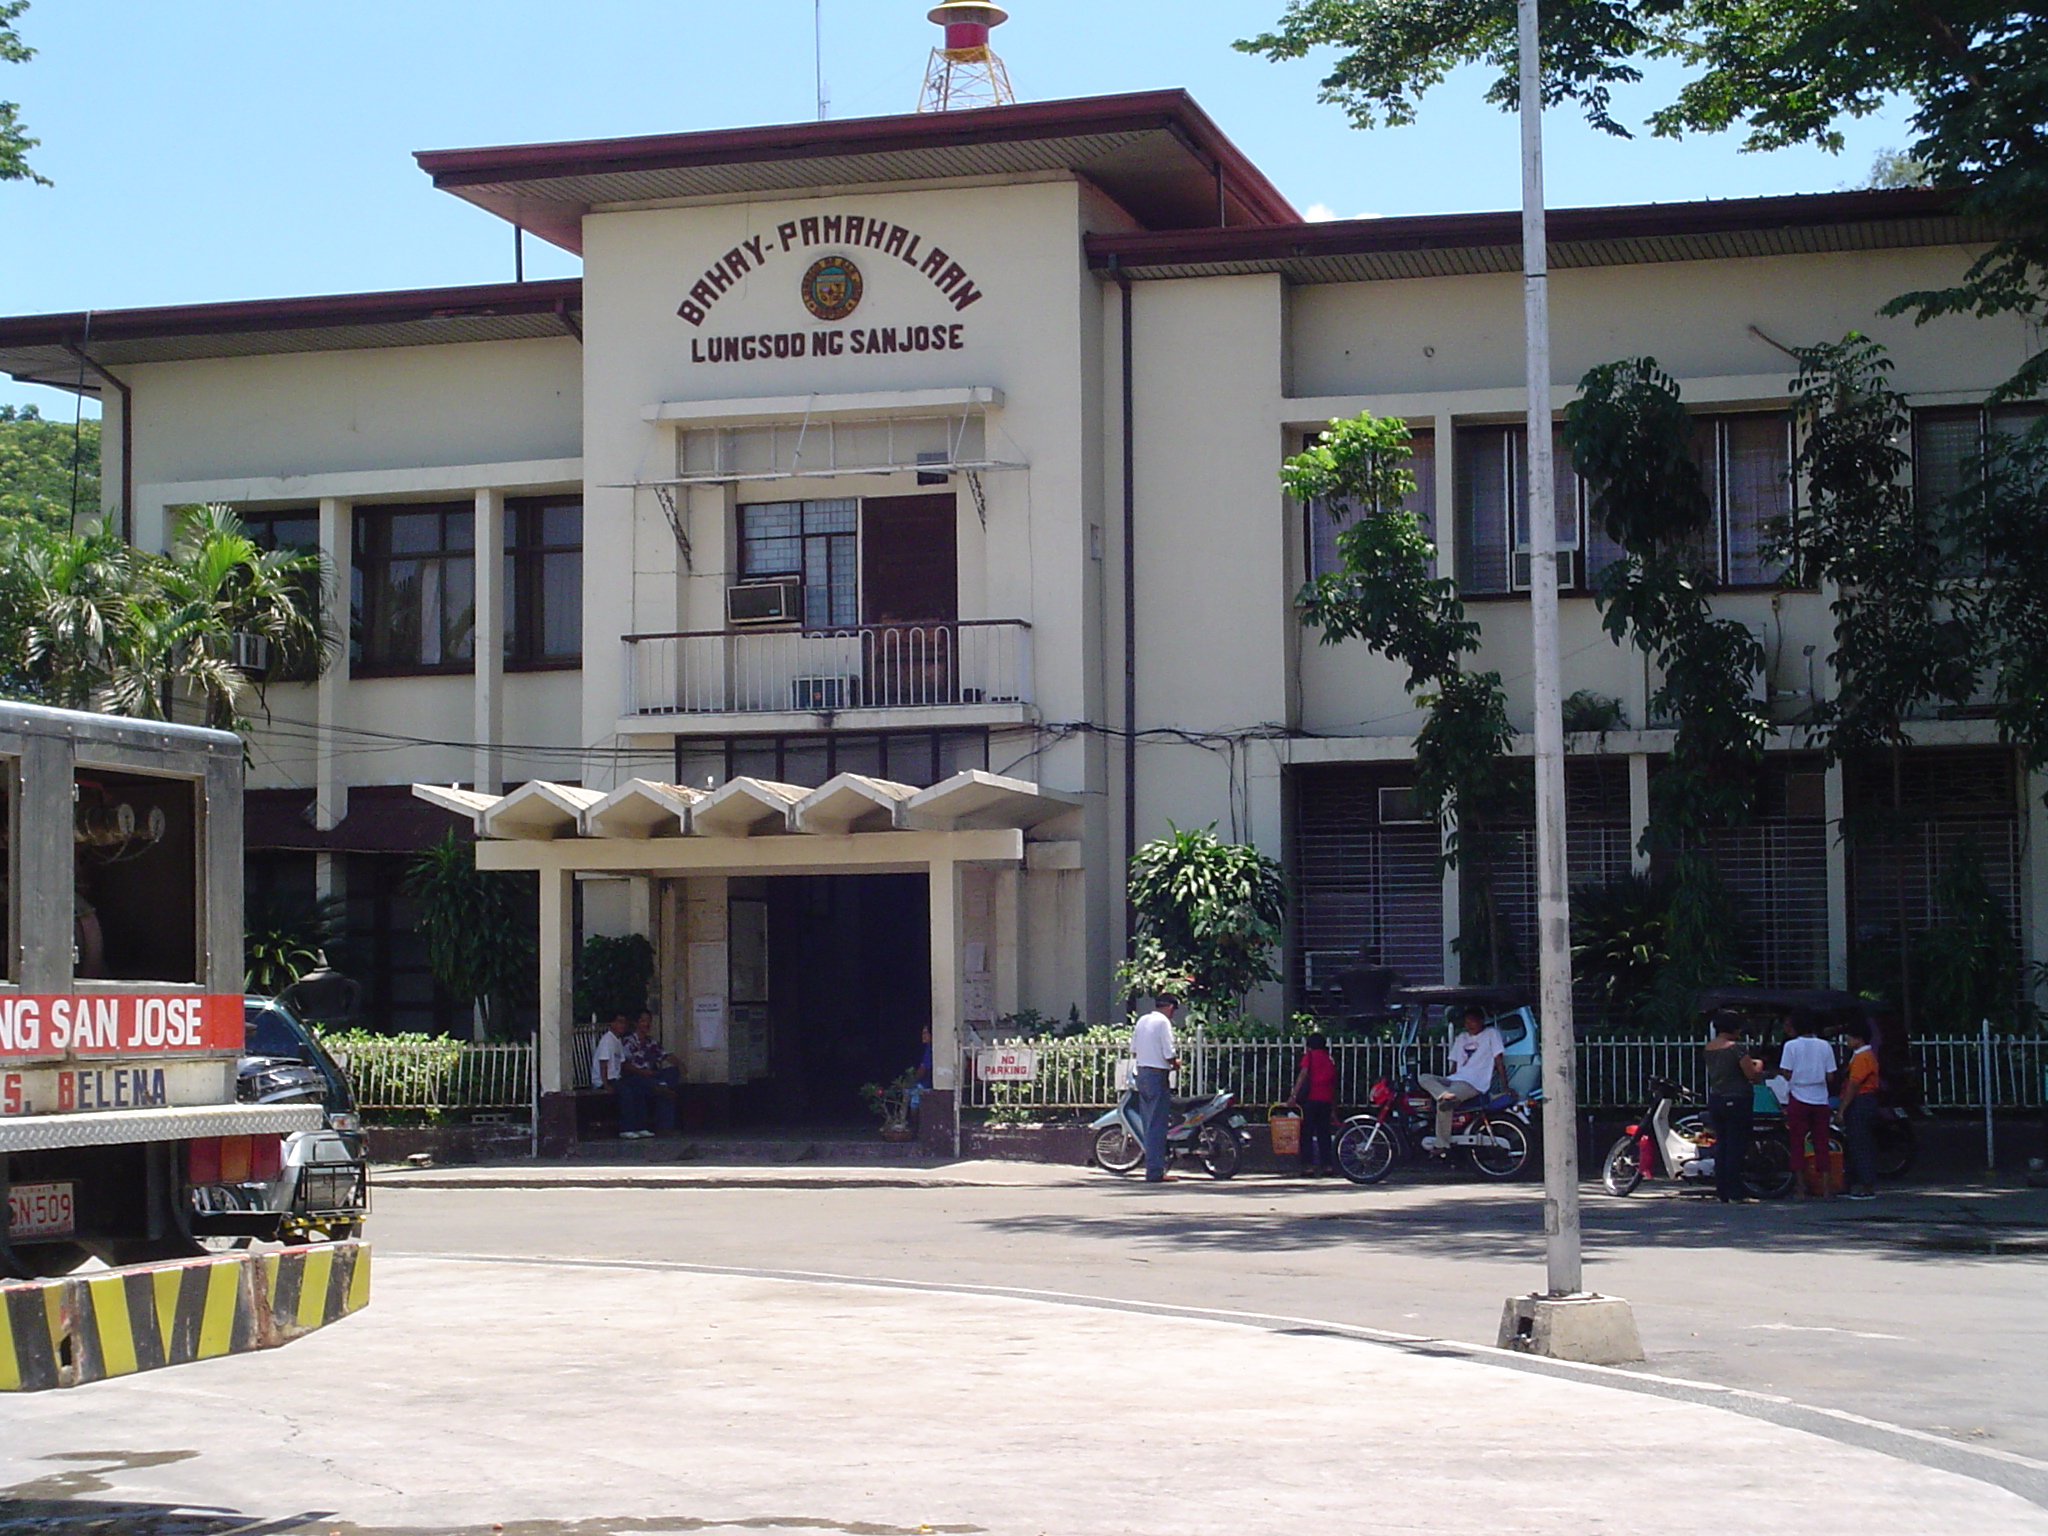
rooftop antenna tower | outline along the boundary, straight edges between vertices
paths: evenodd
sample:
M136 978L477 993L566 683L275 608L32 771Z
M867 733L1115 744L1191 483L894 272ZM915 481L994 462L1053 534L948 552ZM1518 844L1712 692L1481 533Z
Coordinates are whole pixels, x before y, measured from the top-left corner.
M1017 101L1003 62L990 45L991 30L1008 19L1002 6L980 0L945 0L928 12L928 19L945 30L944 44L932 51L918 110L922 112L954 111L1013 104Z

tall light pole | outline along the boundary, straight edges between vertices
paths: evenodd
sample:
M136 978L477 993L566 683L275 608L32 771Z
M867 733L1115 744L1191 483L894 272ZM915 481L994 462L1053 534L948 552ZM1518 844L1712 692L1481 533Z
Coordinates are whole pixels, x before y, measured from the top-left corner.
M1526 355L1528 507L1534 704L1538 949L1543 1092L1544 1212L1549 1296L1580 1294L1582 1283L1567 861L1552 421L1538 0L1518 0Z
M1643 1358L1631 1309L1621 1298L1588 1295L1583 1287L1578 1188L1578 1146L1566 845L1561 670L1558 622L1557 533L1554 489L1538 0L1518 0L1526 350L1528 513L1529 527L1538 891L1539 998L1542 1064L1547 1292L1507 1300L1498 1341L1505 1348L1602 1364L1616 1364Z

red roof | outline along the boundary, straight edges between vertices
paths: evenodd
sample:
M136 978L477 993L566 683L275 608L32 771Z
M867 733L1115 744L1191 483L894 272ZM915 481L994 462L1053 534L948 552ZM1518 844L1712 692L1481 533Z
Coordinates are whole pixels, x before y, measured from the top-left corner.
M571 250L580 249L582 216L594 206L1063 169L1087 176L1150 229L1293 223L1300 215L1183 90L1020 104L958 112L899 115L607 140L421 152L415 158L437 185Z

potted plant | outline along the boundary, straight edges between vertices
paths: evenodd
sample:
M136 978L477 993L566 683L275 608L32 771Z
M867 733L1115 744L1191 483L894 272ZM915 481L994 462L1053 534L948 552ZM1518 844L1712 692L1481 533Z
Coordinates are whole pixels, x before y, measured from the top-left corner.
M885 1141L909 1141L914 1135L910 1122L913 1094L917 1079L917 1069L913 1066L886 1084L868 1083L861 1086L860 1093L870 1109L880 1120L880 1134Z

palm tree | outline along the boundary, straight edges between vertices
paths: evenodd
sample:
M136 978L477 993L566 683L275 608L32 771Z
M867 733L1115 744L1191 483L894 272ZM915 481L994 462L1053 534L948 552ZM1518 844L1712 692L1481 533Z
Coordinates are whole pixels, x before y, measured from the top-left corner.
M318 676L338 643L330 622L328 565L317 551L259 550L230 509L220 506L183 508L176 516L172 546L167 556L137 555L138 571L127 621L113 638L114 660L101 693L100 706L115 713L169 719L181 694L202 709L206 723L220 729L246 730L245 704L275 678ZM250 666L249 641L265 659L261 672Z

